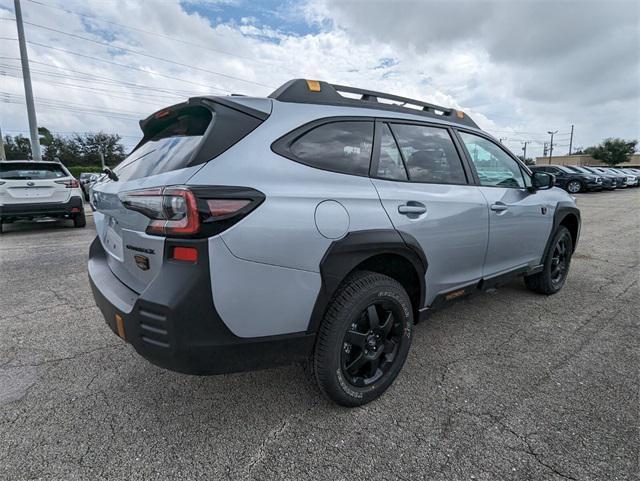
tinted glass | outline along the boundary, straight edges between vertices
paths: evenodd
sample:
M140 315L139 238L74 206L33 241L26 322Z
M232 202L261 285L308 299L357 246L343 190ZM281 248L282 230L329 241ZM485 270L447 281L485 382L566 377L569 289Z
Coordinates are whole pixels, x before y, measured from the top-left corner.
M34 162L15 163L15 162L8 163L0 162L0 178L6 179L27 180L31 180L54 179L69 176L63 169L62 166L54 164L41 164Z
M394 180L408 180L406 171L401 156L388 124L383 124L381 136L380 154L377 172L377 177Z
M461 162L449 133L446 129L416 125L400 124L393 124L392 128L402 153L410 181L415 182L452 184L463 184L467 182Z
M298 159L304 163L321 169L364 176L368 175L372 148L373 134L373 122L360 121L341 121L324 124L314 128L293 142L290 148L291 153Z
M215 116L209 110L202 107L196 107L167 118L149 140L139 147L120 163L114 170L122 181L126 181L158 174L186 167L200 144L209 124Z
M521 188L525 187L525 185L522 172L518 163L494 143L484 138L465 132L460 132L461 136L469 154L477 170L481 185L486 186L491 186Z

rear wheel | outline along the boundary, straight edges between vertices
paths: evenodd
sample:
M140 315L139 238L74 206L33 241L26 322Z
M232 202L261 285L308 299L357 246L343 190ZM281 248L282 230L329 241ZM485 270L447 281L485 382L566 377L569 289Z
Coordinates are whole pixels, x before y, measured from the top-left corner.
M581 182L577 180L572 180L568 182L567 187L568 192L573 193L578 193L583 190L583 186Z
M524 277L525 285L532 291L547 295L554 294L562 288L566 280L568 274L573 248L572 238L568 229L560 225L556 230L551 242L551 246L544 261L543 269L540 273Z
M313 358L313 367L317 383L324 394L338 404L346 406L357 406L365 404L377 398L392 384L405 362L411 342L413 323L411 303L406 292L398 282L391 278L374 272L362 271L353 274L346 280L332 301L320 327Z
M79 228L85 227L86 225L86 219L85 214L83 209L80 213L74 215L73 217L74 227Z

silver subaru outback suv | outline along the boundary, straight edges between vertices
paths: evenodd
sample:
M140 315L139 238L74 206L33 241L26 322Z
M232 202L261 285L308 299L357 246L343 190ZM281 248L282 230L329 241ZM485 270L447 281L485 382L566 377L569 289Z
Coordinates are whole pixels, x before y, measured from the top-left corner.
M255 369L299 361L309 362L320 390L336 403L348 406L364 405L381 395L393 382L407 358L415 323L425 318L431 310L521 276L530 290L549 295L562 289L580 232L580 214L572 197L555 187L552 175L532 172L494 138L482 132L466 113L416 100L361 89L299 79L288 82L265 99L240 96L197 97L154 113L140 123L144 137L130 155L92 187L91 202L98 236L91 245L88 269L94 297L110 328L153 364L184 373L213 374Z

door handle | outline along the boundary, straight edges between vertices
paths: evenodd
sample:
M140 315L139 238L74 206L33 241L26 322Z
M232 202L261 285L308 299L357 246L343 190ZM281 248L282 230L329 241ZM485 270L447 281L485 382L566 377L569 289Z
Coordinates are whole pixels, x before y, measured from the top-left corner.
M508 210L508 206L502 203L496 203L491 205L491 210L497 212L502 212Z
M398 206L398 212L401 214L423 214L427 212L427 208L423 204L416 202L409 202L411 203L403 204Z

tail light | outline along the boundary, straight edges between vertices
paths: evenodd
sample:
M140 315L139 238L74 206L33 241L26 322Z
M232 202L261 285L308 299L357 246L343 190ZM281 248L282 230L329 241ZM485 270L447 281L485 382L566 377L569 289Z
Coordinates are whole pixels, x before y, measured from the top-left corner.
M77 188L79 187L79 183L74 177L73 179L67 180L58 180L54 183L66 185L64 186L67 188Z
M123 205L128 209L139 212L151 220L146 229L146 234L178 237L208 237L223 231L240 220L257 207L264 199L264 195L259 191L242 187L196 187L173 186L169 187L137 190L120 193L119 197Z

